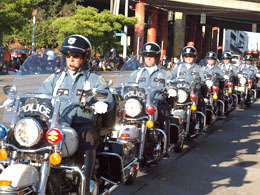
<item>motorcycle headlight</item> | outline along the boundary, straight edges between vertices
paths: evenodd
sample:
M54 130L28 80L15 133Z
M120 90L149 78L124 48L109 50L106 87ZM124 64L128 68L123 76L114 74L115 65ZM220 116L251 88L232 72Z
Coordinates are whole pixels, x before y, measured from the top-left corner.
M206 80L205 83L209 89L210 88L213 86L213 81L211 80Z
M127 115L131 117L135 117L141 113L143 107L140 102L137 99L131 98L127 100L125 104L125 110Z
M242 85L246 84L246 79L247 78L241 77L239 81L241 85L242 83Z
M16 125L14 129L14 136L16 140L21 146L30 147L36 145L39 141L42 135L43 131L38 121L33 118L29 117L27 117L22 119L16 124Z
M188 94L183 90L178 90L178 103L183 103L187 100L188 96Z

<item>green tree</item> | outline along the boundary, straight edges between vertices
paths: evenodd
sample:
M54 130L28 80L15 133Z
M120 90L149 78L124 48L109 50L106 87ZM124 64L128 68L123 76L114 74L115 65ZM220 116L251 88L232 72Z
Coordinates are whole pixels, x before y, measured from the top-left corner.
M134 25L138 20L134 17L126 17L122 15L115 16L111 14L109 10L105 10L99 13L97 8L89 7L86 8L82 6L77 6L75 14L71 16L58 18L54 21L52 25L58 30L57 40L60 45L68 35L75 34L80 34L85 36L89 38L95 50L102 54L103 52L108 50L113 47L117 48L119 45L119 43L114 35L115 32L121 31L124 25Z
M2 43L2 38L3 34L11 34L12 32L16 32L22 29L23 25L27 23L28 22L28 18L30 18L32 13L32 9L31 9L34 4L34 0L22 0L16 1L18 0L1 0L0 3L0 46Z

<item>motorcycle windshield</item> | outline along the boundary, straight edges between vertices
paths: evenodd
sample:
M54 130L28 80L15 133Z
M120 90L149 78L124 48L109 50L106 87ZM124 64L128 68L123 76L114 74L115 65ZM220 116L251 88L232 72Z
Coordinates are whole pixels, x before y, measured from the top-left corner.
M121 69L121 70L116 80L115 85L118 87L123 85L128 79L131 74L135 71L143 67L144 65L143 56L135 56L130 58L125 62L125 63Z
M11 124L19 119L19 115L27 116L37 114L41 115L47 119L52 117L52 112L54 104L55 106L56 97L47 96L43 94L35 94L34 91L40 88L44 81L51 77L51 75L57 71L62 71L65 67L65 59L61 53L56 52L52 50L46 50L44 51L36 52L29 56L23 64L16 76L14 80L12 85L10 85L12 89L8 91L8 100L5 104L4 112L3 117L3 122Z

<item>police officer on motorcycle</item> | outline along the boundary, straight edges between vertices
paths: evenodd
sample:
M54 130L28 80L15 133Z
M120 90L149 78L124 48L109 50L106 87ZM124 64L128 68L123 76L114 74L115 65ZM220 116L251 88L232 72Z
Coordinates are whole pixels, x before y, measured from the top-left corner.
M159 66L159 63L161 51L160 47L157 43L149 42L143 45L142 54L144 58L144 62L145 66L141 69L137 70L131 74L127 81L127 84L133 83L137 83L139 87L146 89L151 88L152 92L156 90L162 90L166 88L166 84L167 80L172 80L173 78L171 72L164 69ZM155 96L153 100L152 100L154 104L158 105L158 109L159 113L158 112L159 127L164 130L167 136L169 124L170 108L166 100L164 96L163 98L162 93ZM177 96L174 93L172 96Z
M90 181L95 163L95 153L98 143L99 133L98 114L104 114L113 107L114 101L112 96L109 92L107 84L102 77L92 72L86 70L89 60L90 60L92 47L90 41L85 37L81 35L70 35L65 40L60 50L65 56L67 69L63 71L59 72L54 75L50 79L43 83L43 86L35 93L42 93L55 96L66 96L71 98L72 102L78 102L83 89L86 90L96 88L105 90L109 93L108 98L104 101L99 101L93 102L94 110L90 113L83 112L81 109L77 108L71 111L66 120L73 128L77 130L80 142L79 143L79 154L85 153L84 167L84 174L86 178L86 190L87 194L90 194L89 190ZM61 105L60 109L64 109L69 105ZM90 98L87 102L93 101Z
M182 53L183 62L174 67L171 71L173 74L173 78L177 80L183 79L187 82L192 86L196 86L195 89L195 93L197 94L198 98L198 103L197 107L198 111L200 111L205 114L206 112L206 106L204 101L204 97L205 97L207 93L207 89L205 84L203 83L204 77L203 72L200 66L195 63L197 56L197 51L195 47L191 46L187 46L183 48ZM199 121L197 121L197 123L195 127L195 129L200 129L199 125Z
M230 82L231 82L235 85L237 85L238 84L237 71L236 67L231 63L232 56L229 52L225 52L222 57L223 61L222 65L221 63L220 66L220 67L224 75L227 74L230 76Z
M244 59L245 60L245 64L241 64L243 65L238 69L244 73L248 73L248 75L251 71L254 75L257 73L257 68L253 65L252 61L253 63L253 56L249 54L247 54Z

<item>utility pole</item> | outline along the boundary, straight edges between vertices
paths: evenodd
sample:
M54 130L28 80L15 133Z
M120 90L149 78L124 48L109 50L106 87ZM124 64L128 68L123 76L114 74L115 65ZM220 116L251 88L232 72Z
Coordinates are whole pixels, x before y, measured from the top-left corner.
M35 27L36 21L37 9L34 9L32 13L33 19L33 27L32 42L32 54L34 52L35 48Z

